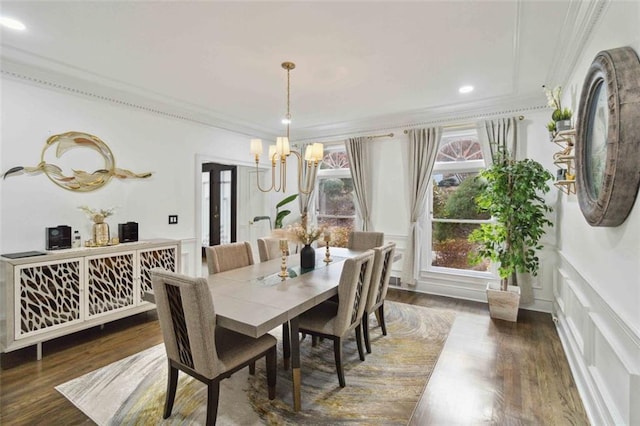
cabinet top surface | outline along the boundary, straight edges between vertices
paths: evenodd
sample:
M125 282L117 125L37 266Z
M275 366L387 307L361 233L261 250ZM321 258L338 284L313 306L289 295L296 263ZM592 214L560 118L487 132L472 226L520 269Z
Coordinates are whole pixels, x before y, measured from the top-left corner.
M180 241L171 239L154 239L141 241L116 244L118 245L99 247L85 247L47 251L43 251L44 255L19 258L7 258L0 255L0 261L13 265L19 265L31 263L45 262L80 257L98 255L150 248L153 248L170 245L180 245Z

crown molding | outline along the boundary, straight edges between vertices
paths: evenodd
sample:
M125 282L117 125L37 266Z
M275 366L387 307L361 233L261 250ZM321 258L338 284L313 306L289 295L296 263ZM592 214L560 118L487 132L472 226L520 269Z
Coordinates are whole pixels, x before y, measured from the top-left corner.
M599 22L600 22L605 11L610 3L610 0L573 0L568 8L559 38L559 42L555 51L553 65L549 70L546 77L546 83L552 86L566 86L573 72L582 52Z
M394 114L384 115L360 120L308 127L296 130L295 141L302 142L332 139L381 132L387 132L392 130L445 125L453 123L470 122L492 117L515 115L523 115L530 111L543 110L549 108L540 92L523 96L512 96L489 98L474 102L452 104Z
M221 114L175 99L150 92L125 83L109 79L69 67L65 65L51 61L43 65L47 61L32 57L27 54L3 45L2 55L0 57L0 73L4 76L31 85L67 93L138 110L165 117L189 122L245 135L251 137L276 138L276 131L229 118ZM16 60L16 56L28 61Z

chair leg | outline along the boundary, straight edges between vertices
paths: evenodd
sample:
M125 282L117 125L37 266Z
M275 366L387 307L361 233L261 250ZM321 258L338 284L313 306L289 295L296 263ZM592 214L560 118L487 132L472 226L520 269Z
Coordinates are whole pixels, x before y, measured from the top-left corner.
M382 333L385 337L387 334L385 318L384 313L384 301L377 310L378 314L378 320L381 326L382 332Z
M277 370L277 350L274 345L266 354L266 366L267 372L268 392L268 396L269 400L273 400L275 397L276 384Z
M215 380L208 383L207 388L207 411L206 426L214 426L216 423L218 406L219 398L219 380Z
M288 370L291 356L290 337L290 331L288 322L282 323L282 329L283 343L282 341L283 349L283 366L284 370Z
M177 387L178 375L178 369L172 366L169 360L168 371L168 376L166 396L165 403L165 407L163 417L166 420L171 414L175 398L176 391Z
M356 334L356 340L359 356L361 361L365 361L365 356L362 343L362 323L359 323L355 330Z
M365 345L367 353L371 353L371 349L369 333L369 313L365 311L362 320L363 333Z
M312 336L312 347L316 347L318 343L319 339L318 336Z
M342 341L340 337L336 337L334 340L334 354L339 383L342 388L346 386L345 382L344 373L342 362Z
M253 362L249 364L249 374L251 375L255 375L255 362Z

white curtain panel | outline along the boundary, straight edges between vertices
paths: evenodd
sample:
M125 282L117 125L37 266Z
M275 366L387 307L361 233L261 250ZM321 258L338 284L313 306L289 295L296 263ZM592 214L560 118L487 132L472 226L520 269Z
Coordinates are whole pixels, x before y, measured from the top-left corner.
M422 241L422 230L420 224L420 220L426 210L426 202L434 164L438 151L441 135L441 128L430 128L428 129L413 129L409 131L408 168L409 201L410 221L407 243L403 254L404 262L402 274L402 282L415 287L419 276Z
M515 117L510 117L491 120L484 120L479 122L478 127L478 133L481 143L483 149L483 153L487 166L491 165L500 151L508 151L512 159L516 159L518 154L518 146L517 142L518 136L518 119Z
M309 209L312 204L316 193L315 188L312 188L312 192L309 194L305 194L298 190L298 201L301 218L306 211L307 214L307 225L314 223L314 209ZM302 187L305 188L309 185L309 179L311 179L314 174L313 165L311 168L307 167L306 161L302 161ZM306 149L310 144L303 144L300 149L301 154L304 155Z
M351 176L353 180L357 211L361 219L362 227L361 231L374 231L371 216L371 176L370 172L371 166L370 145L367 137L357 137L355 138L350 138L344 142L350 165Z

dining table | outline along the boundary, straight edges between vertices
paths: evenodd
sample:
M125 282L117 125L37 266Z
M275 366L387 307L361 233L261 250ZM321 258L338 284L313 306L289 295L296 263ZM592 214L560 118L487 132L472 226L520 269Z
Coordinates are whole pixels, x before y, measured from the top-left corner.
M283 325L283 351L285 368L291 367L292 381L293 407L296 412L301 410L301 379L299 321L300 314L338 294L338 285L344 261L363 252L331 247L330 251L331 261L325 263L326 255L325 249L316 249L315 267L310 269L301 269L300 264L300 255L296 254L259 263L206 276L213 300L217 325L252 337L257 338ZM145 295L145 300L153 302L153 294L150 292ZM288 272L286 277L279 276L284 268Z

